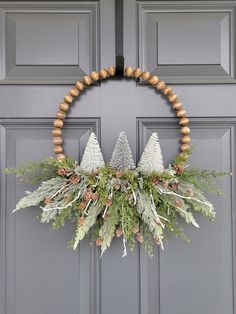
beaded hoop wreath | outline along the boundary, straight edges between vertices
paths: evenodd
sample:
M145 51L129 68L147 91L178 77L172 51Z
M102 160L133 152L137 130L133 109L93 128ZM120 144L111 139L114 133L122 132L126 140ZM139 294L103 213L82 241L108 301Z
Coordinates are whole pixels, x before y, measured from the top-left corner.
M179 123L181 127L181 135L182 133L180 151L181 149L180 157L186 160L189 156L183 152L189 151L190 146L189 145L191 140L190 135L189 120L186 115L186 112L176 93L174 93L171 87L167 86L165 82L161 80L156 76L152 76L149 72L145 71L144 72L139 68L134 69L131 67L127 67L124 72L124 76L128 78L141 79L145 81L154 87L166 97L176 113L176 115L179 119ZM66 117L66 113L76 97L78 97L84 90L87 86L91 86L95 82L107 79L115 76L116 70L114 66L111 66L107 69L103 69L100 71L94 71L89 74L91 75L84 76L83 81L77 81L74 87L71 88L69 94L64 96L64 101L59 106L59 110L57 113L57 117L54 122L53 137L54 149L57 159L64 158L62 143L63 143L62 134L63 121Z
M168 167L164 168L162 155L157 133L152 134L136 168L125 132L121 132L109 163L105 164L101 150L95 134L91 134L87 144L80 164L64 155L62 134L63 122L66 117L66 113L76 97L80 95L86 87L91 85L95 82L116 76L116 67L110 66L110 68L92 72L74 85L59 106L57 117L54 122L53 135L54 150L56 158L50 157L38 162L29 161L16 168L10 168L5 171L9 173L14 173L20 178L20 182L40 183L39 187L32 192L26 192L26 196L19 201L14 212L26 207L39 206L41 210L40 217L41 222L51 223L53 229L57 229L69 222L73 224L75 231L70 244L75 250L81 240L86 236L90 237L91 242L101 247L101 256L111 244L113 237L122 237L123 243L123 256L127 256L127 242L131 251L134 250L136 241L143 244L149 256L153 256L153 244L157 244L163 249L169 233L187 240L182 230L180 218L198 228L198 224L193 214L199 212L211 220L215 219L215 211L213 205L204 196L202 190L207 189L212 192L220 193L214 182L216 177L225 173L208 170L192 169L185 164L191 152L190 147L190 133L189 122L182 104L173 90L157 77L138 68L127 67L124 71L124 76L129 78L142 79L165 95L175 112L181 127L180 152Z

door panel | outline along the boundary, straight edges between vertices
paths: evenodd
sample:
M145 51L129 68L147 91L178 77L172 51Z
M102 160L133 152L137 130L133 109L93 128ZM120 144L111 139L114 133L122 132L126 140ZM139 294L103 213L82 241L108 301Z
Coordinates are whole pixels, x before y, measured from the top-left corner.
M116 314L120 313L141 314L234 314L235 262L234 258L235 242L234 238L235 178L226 177L218 181L226 195L222 197L209 195L210 200L215 203L217 214L216 222L211 223L199 216L200 231L184 225L190 244L171 237L163 252L156 249L153 260L148 259L143 249L137 246L134 253L122 258L122 240L116 239L101 260L99 250L85 240L75 252L66 247L73 230L69 225L53 233L46 224L41 224L35 219L39 209L27 209L14 215L10 213L16 202L31 186L17 185L13 176L4 176L3 168L17 165L24 160L35 160L52 155L51 132L52 122L59 103L73 82L81 75L92 69L109 66L115 61L114 38L114 0L100 0L102 1L50 2L1 2L1 25L6 25L6 59L1 58L1 66L5 69L9 61L12 68L2 74L0 90L0 159L1 172L0 251L0 314L74 313L87 314ZM234 9L234 0L227 6L221 2L216 6L175 1L172 10L170 1L138 2L131 0L124 0L124 52L126 65L145 66L174 83L185 83L174 87L190 116L193 142L196 146L191 159L191 165L220 170L235 170L235 140L236 108L234 104L236 93L233 70L219 76L217 70L213 76L205 78L209 56L213 50L212 67L222 67L224 62L234 65L234 53L229 51L228 43L223 50L219 47L220 35L229 40L232 48L234 32L229 35ZM165 99L154 90L142 83L137 84L133 81L112 79L87 89L72 106L65 124L65 152L80 161L89 135L93 131L98 135L104 155L105 161L109 161L119 132L124 130L127 134L134 157L137 162L152 132L156 130L159 134L165 165L169 163L178 150L179 128L178 123ZM156 39L156 24L162 24L164 15L168 17L160 30L160 37L177 33L182 44L190 47L193 30L199 31L199 19L204 21L201 27L206 26L206 34L198 42L201 54L196 53L196 62L192 65L194 54L188 56L188 75L177 76L177 68L184 70L186 50L180 57L173 55L173 43ZM40 48L40 43L61 36L67 39L63 42L72 49L67 55L64 48L58 49L58 40ZM232 85L193 85L194 82L217 82ZM39 40L36 53L32 48L33 43L27 39ZM204 70L196 76L196 68ZM202 40L208 40L208 45L204 46ZM160 51L160 62L155 61ZM190 26L182 32L183 25ZM50 28L46 36L41 35ZM172 27L175 22L180 28ZM174 66L169 73L168 66ZM214 40L210 43L211 34ZM162 67L161 63L169 63Z

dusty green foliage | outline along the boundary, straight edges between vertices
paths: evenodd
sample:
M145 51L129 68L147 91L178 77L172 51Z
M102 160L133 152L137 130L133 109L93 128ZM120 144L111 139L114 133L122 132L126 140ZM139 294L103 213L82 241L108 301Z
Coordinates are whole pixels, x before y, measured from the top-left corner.
M75 232L70 245L75 249L81 240L86 236L91 236L91 240L101 247L102 254L110 247L113 237L117 236L126 240L122 243L127 242L132 252L134 248L136 240L143 244L149 256L153 256L153 245L156 244L163 248L169 234L186 239L183 231L177 223L182 219L186 222L198 227L194 214L198 212L204 215L212 221L215 217L215 212L213 206L203 195L202 188L213 192L220 193L215 184L216 178L227 173L206 170L190 169L184 165L183 161L176 161L162 172L156 172L145 174L135 170L118 171L108 166L104 166L89 173L84 170L74 161L68 158L61 161L56 160L51 157L38 163L33 162L27 163L15 169L8 169L6 173L15 173L17 177L21 177L25 183L43 181L38 188L21 199L17 205L16 210L27 207L40 205L41 209L41 222L51 222L53 230L64 226L67 220L74 224Z

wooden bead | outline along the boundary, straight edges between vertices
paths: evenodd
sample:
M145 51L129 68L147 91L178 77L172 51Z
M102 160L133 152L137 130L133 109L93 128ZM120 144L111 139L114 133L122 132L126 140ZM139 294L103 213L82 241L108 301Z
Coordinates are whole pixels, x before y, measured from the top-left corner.
M169 95L173 92L171 87L167 86L163 89L163 94L167 96L168 95Z
M54 152L57 154L64 152L63 151L63 150L62 146L56 145L54 148Z
M173 93L169 95L168 98L169 102L173 103L174 102L178 100L178 95L174 93Z
M57 128L62 128L63 126L63 121L59 119L55 119L54 122L54 126Z
M160 91L164 89L166 85L164 81L161 81L157 83L156 88L156 89Z
M181 138L181 142L185 144L189 144L191 140L190 136L186 135L185 135Z
M109 66L107 70L109 75L110 76L114 76L116 72L116 70L114 66L110 66L110 68Z
M64 142L63 141L62 137L54 137L53 140L54 145L60 145Z
M92 80L97 81L99 80L99 72L97 71L92 71L90 74L90 75L92 79Z
M59 105L60 110L65 112L68 111L69 107L69 104L64 102Z
M77 81L75 85L76 87L79 91L83 91L85 86L84 86L83 82L79 81Z
M182 109L182 103L180 102L176 102L172 104L174 105L172 106L174 110L178 110Z
M61 136L62 134L62 130L59 128L54 128L52 131L53 136Z
M91 77L87 75L85 76L84 76L83 80L84 84L88 86L92 84L93 81Z
M185 117L183 118L181 118L179 122L180 125L184 126L189 125L189 119Z
M136 68L134 71L134 74L135 78L140 78L141 77L143 72L140 68Z
M183 109L179 110L177 113L177 117L181 118L185 117L186 113L187 112Z
M56 159L59 160L65 159L66 156L63 154L61 153L56 155Z
M132 77L134 72L134 69L131 67L127 67L125 70L125 76L130 77Z
M69 104L73 102L74 99L75 98L70 95L65 95L64 98L64 102L69 103Z
M187 144L182 144L180 148L182 152L183 151L184 153L184 151L189 150L190 146Z
M106 79L108 77L108 73L106 69L102 69L101 71L100 69L99 75L102 79Z
M146 81L150 79L151 75L150 72L146 71L144 73L143 71L142 78L142 79Z
M151 85L155 85L159 82L159 78L156 76L152 76L148 81Z
M185 135L191 134L189 133L191 132L189 127L187 126L185 126L181 128L181 133Z
M79 90L75 87L74 87L70 89L70 95L74 97L77 97L79 94Z
M60 111L57 112L57 118L61 120L64 120L66 117L66 113L65 112L60 110Z

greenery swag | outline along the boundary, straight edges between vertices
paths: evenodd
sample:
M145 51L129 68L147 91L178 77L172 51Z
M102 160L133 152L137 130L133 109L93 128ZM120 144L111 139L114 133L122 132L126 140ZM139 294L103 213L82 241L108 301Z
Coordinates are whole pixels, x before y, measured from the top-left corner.
M169 233L187 240L179 223L180 218L198 228L198 224L194 216L194 212L199 212L211 220L215 218L214 206L204 197L202 190L206 189L212 192L220 193L215 185L214 180L217 176L225 174L214 171L192 169L185 165L185 155L178 156L168 168L164 169L157 133L152 134L139 163L138 167L135 167L125 133L121 133L109 164L105 166L98 141L92 132L80 164L71 159L66 157L58 160L54 158L48 158L39 162L26 162L19 167L7 169L7 173L14 173L19 177L21 182L41 183L35 191L29 193L18 202L15 211L25 207L40 206L41 210L41 223L51 223L53 229L58 229L68 221L74 224L75 231L70 245L75 249L85 236L90 236L97 246L101 246L102 255L110 245L114 236L123 238L123 256L127 255L126 243L132 252L134 249L136 240L143 244L149 256L153 256L153 244L158 244L162 249Z

